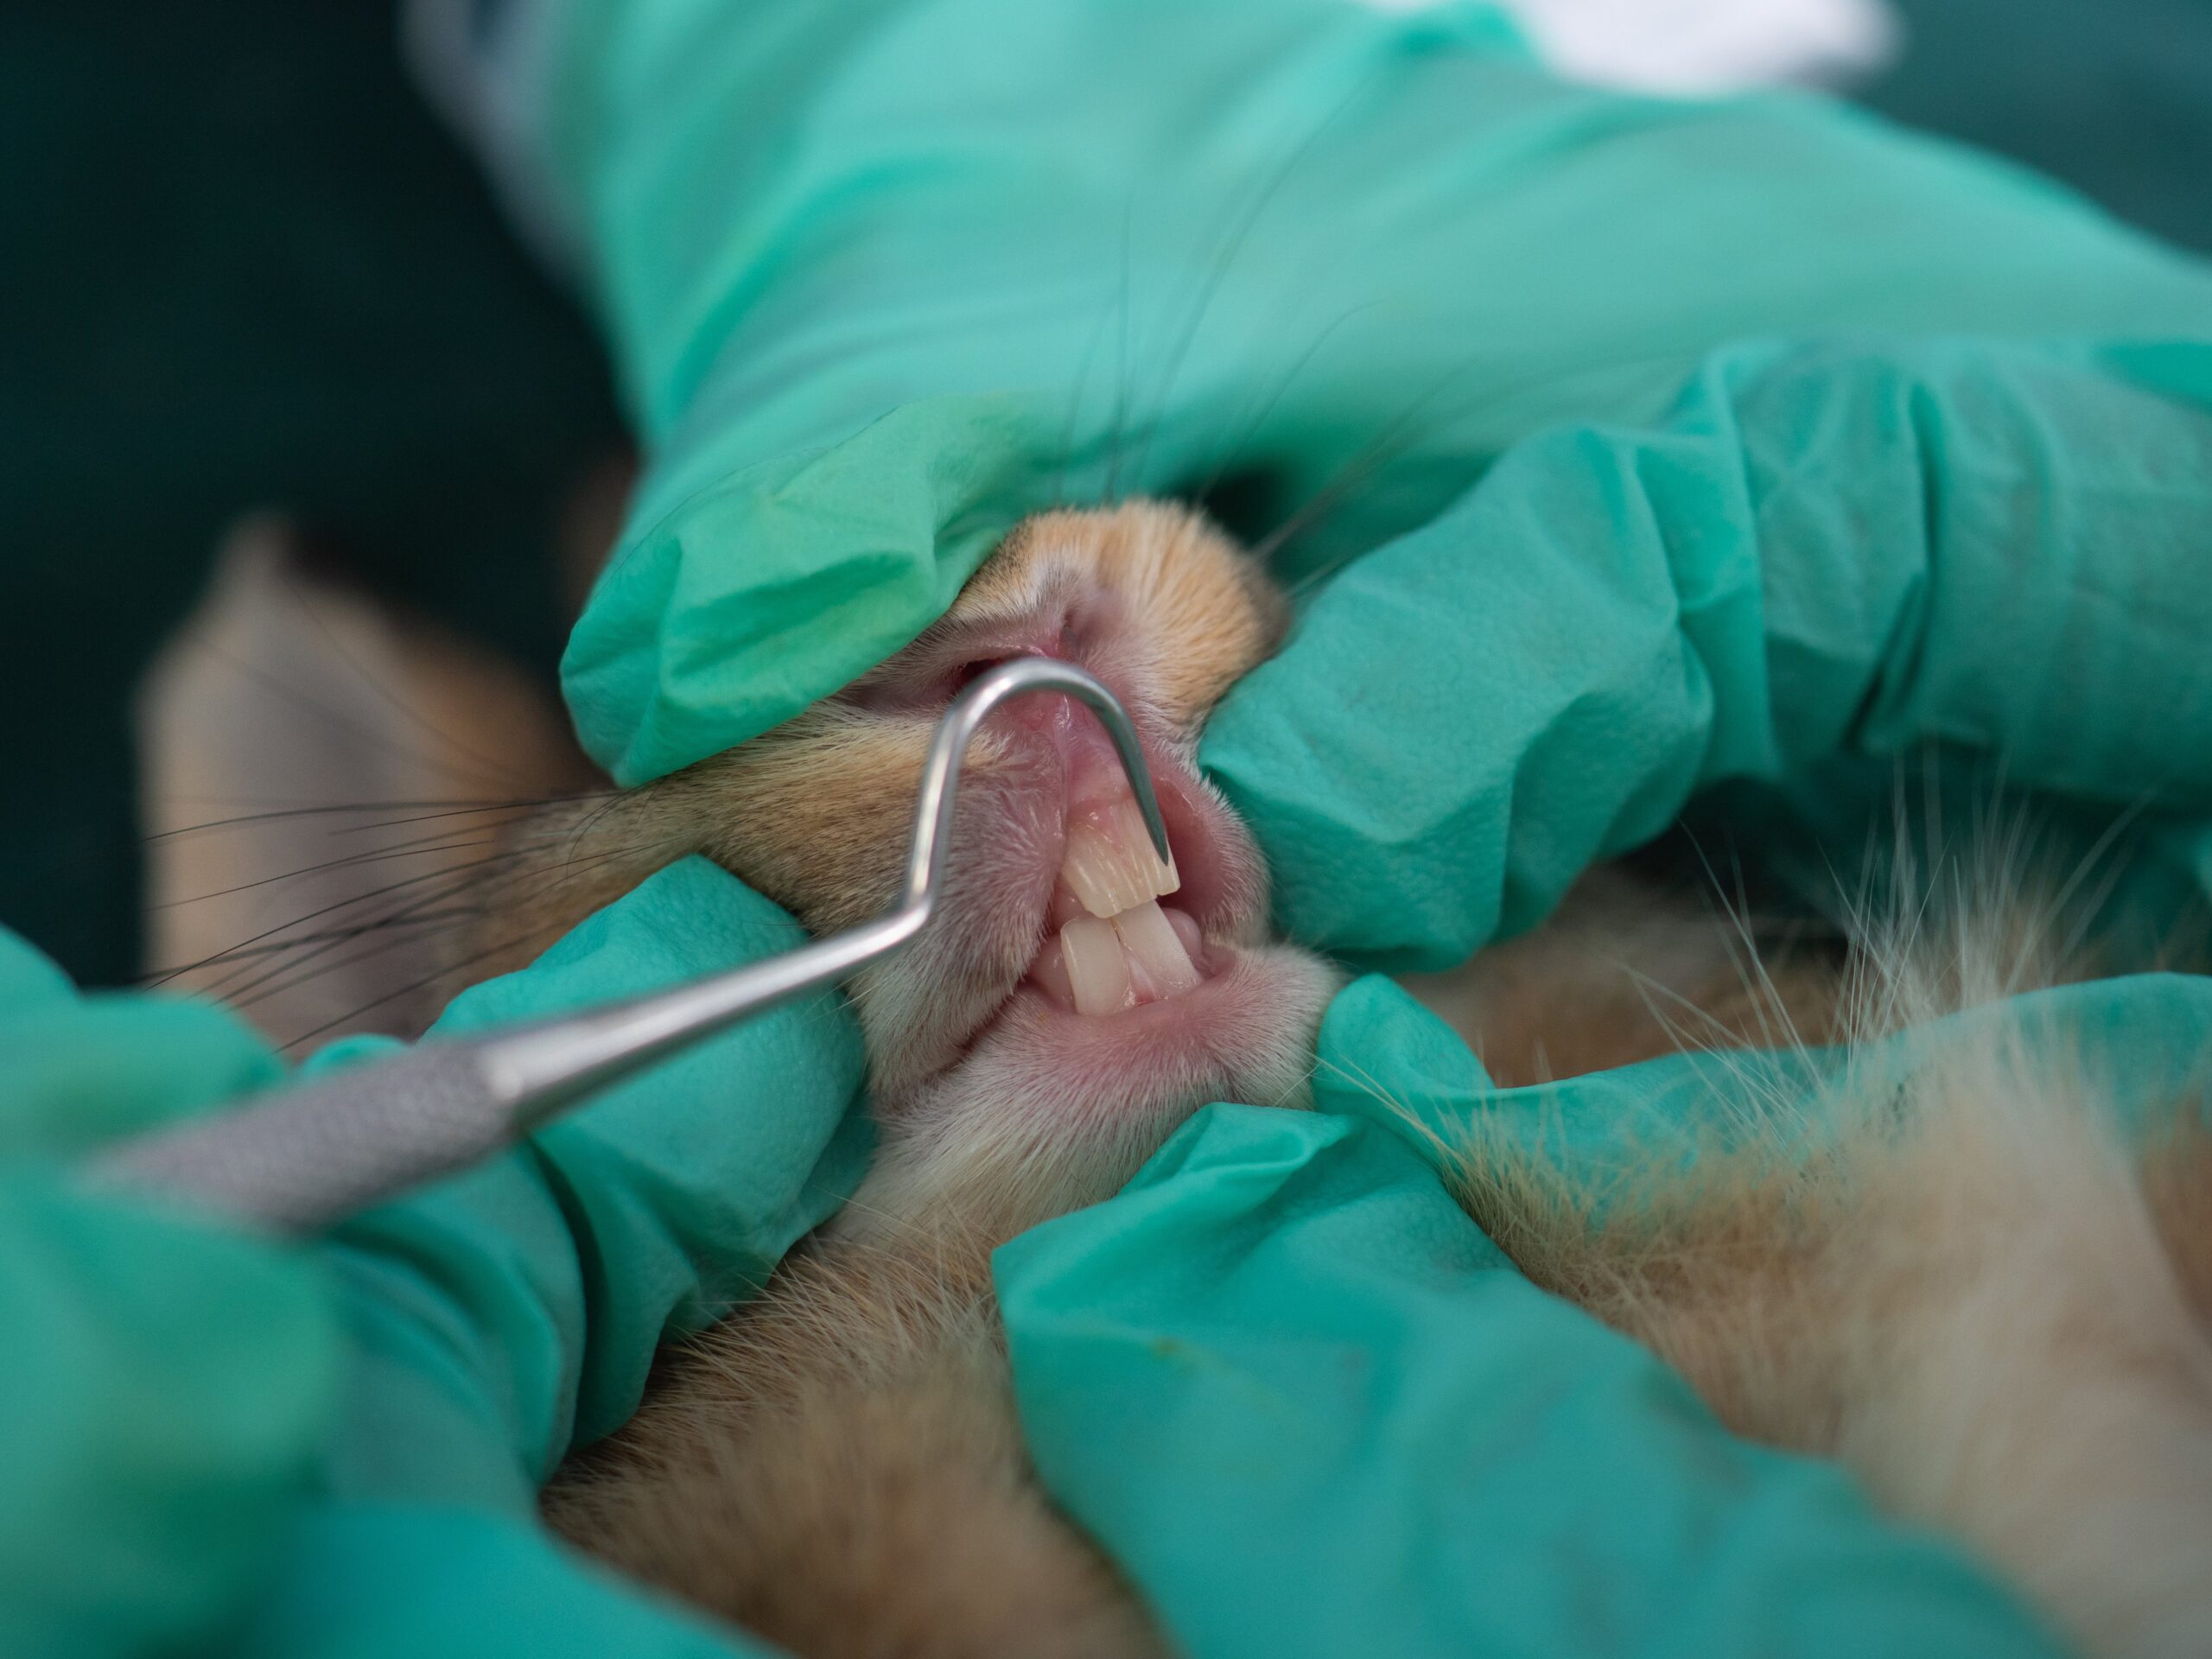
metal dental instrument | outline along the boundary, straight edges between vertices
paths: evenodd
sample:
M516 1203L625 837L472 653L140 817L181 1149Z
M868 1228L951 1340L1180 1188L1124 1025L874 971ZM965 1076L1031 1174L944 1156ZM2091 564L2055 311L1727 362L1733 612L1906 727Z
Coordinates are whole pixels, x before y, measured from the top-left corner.
M1128 775L1156 852L1169 858L1165 827L1132 722L1113 695L1089 673L1060 660L1025 656L988 669L953 699L938 724L924 769L902 897L880 918L785 954L626 1002L456 1040L426 1042L404 1054L279 1092L231 1113L144 1135L108 1151L91 1166L97 1183L165 1193L283 1232L309 1233L408 1189L480 1160L600 1090L752 1015L835 980L910 943L931 922L944 872L961 763L976 731L999 704L1033 692L1058 691L1087 706L1101 721Z

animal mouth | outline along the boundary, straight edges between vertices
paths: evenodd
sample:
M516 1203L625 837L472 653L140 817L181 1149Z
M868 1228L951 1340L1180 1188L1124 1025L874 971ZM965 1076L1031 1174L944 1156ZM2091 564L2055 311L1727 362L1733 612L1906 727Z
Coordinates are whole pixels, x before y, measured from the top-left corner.
M1062 865L1052 897L1048 934L1030 969L1029 978L1052 1004L1087 1016L1108 1016L1185 994L1200 982L1197 960L1204 955L1203 930L1187 910L1161 905L1183 885L1172 857L1164 863L1153 846L1134 796L1118 774L1100 772L1083 781L1087 794L1071 797Z
M1265 913L1265 871L1230 810L1201 780L1176 738L1154 728L1139 704L1139 732L1173 855L1164 865L1154 849L1128 779L1096 721L1062 699L1041 697L1005 713L1017 717L1000 728L1013 747L998 787L976 794L969 868L973 883L934 948L939 984L965 982L969 990L942 1027L902 1024L880 1001L878 1042L920 1059L899 1084L880 1087L879 1105L902 1110L916 1087L977 1061L1002 1069L1018 1053L1025 1087L1135 1098L1143 1077L1224 1068L1243 1051L1255 1020L1243 985Z
M1095 747L1071 758L1061 858L1036 950L1020 985L1051 1008L1090 1020L1108 1020L1189 996L1228 967L1230 950L1209 941L1208 933L1234 925L1237 907L1224 889L1217 826L1208 821L1221 811L1171 758L1147 753L1171 849L1165 863L1154 849L1128 781L1109 753Z

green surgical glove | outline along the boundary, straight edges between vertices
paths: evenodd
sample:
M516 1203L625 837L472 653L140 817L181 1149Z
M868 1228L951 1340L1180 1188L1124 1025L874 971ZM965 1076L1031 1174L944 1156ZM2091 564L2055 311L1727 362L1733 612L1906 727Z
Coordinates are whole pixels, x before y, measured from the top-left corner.
M1435 1175L1323 1066L1318 1114L1215 1105L1186 1125L1121 1196L1016 1238L995 1259L1025 1433L1047 1487L1133 1580L1191 1659L1374 1654L1562 1659L1696 1654L1704 1659L2054 1656L2062 1650L2005 1590L1945 1541L1878 1519L1840 1470L1734 1440L1657 1358L1524 1280L1446 1195ZM1340 997L1324 1027L1323 1049L1392 1083L1472 1065L1464 1045L1385 982L1367 981Z
M1641 518L1622 432L1656 429L1699 365L1732 340L1803 337L2212 338L2212 276L2025 175L1804 98L1674 103L1626 99L1548 79L1494 12L1466 6L1396 16L1336 0L862 1L834 8L543 0L493 106L513 118L500 154L593 289L650 456L628 529L572 640L564 678L586 743L626 783L665 773L757 733L874 665L936 619L983 553L1027 510L1128 493L1210 493L1233 530L1257 535L1316 504L1279 563L1297 575L1427 526L1513 444L1564 423L1613 433L1546 476L1608 492L1598 500L1537 490L1486 543L1454 542L1457 556L1500 581L1551 553L1550 528L1629 532L1619 557L1647 562L1659 527ZM1857 429L1836 433L1808 385L1765 441L1859 466L1872 439L1980 444L1983 419L2015 420L2012 392L1950 365L1887 413L1909 427L1879 433L1847 353L1835 362ZM1694 535L1738 543L1766 531L1744 479L1695 479ZM1398 648L1319 663L1306 697L1349 699ZM1745 358L1699 383L1724 419ZM2070 447L2088 425L2039 402L2049 439ZM1661 500L1674 560L1695 563L1706 550L1675 543L1681 503Z
M2212 535L2212 336L2202 343L2036 347L1974 342L1741 348L1713 358L1667 419L1647 426L1563 427L1520 443L1450 512L1340 575L1312 602L1285 652L1234 689L1208 728L1201 759L1259 835L1278 875L1278 917L1293 937L1376 967L1440 969L1541 918L1586 865L1658 835L1698 792L1730 781L1782 785L1833 759L1886 761L1932 741L2001 763L2007 783L2112 810L2152 806L2183 820L2212 814L2212 678L2202 667L2212 600L2202 570Z
M335 1321L312 1264L230 1228L131 1198L93 1196L71 1179L70 1162L100 1141L198 1110L281 1076L280 1064L243 1025L213 1007L143 996L78 996L60 973L13 935L0 929L0 1466L6 1468L7 1501L0 1506L0 1651L32 1659L221 1649L277 1551L287 1515L305 1489L333 1408L340 1345Z
M763 1651L564 1554L534 1525L536 1489L571 1445L602 1435L630 1415L660 1341L710 1322L758 1290L789 1245L833 1211L859 1180L868 1149L858 1031L837 996L828 993L783 1007L691 1050L541 1130L519 1149L346 1224L323 1249L350 1336L346 1390L321 1470L322 1498L299 1516L246 1649L256 1654L720 1654ZM696 857L672 866L584 923L527 969L474 988L454 1002L431 1035L547 1016L693 977L800 943L791 918L710 863Z
M167 998L76 998L60 975L9 935L0 942L0 1326L16 1360L5 1371L11 1499L0 1513L0 1649L29 1655L148 1652L720 1654L765 1652L601 1573L557 1548L532 1520L537 1485L573 1441L604 1433L629 1414L660 1340L715 1319L762 1283L791 1243L833 1210L859 1179L868 1152L858 1033L834 995L792 1005L722 1036L591 1103L502 1157L359 1218L308 1250L280 1247L143 1200L94 1198L72 1180L68 1160L100 1141L281 1081L283 1068L258 1039L219 1009ZM800 941L791 920L704 860L686 860L585 923L529 969L467 992L440 1022L443 1031L535 1018L700 975ZM390 1045L367 1040L317 1057L317 1067L356 1062Z
M837 1208L864 1172L870 1130L859 1109L864 1064L856 1026L834 992L781 1007L700 1046L555 1122L515 1151L345 1225L323 1252L344 1293L355 1340L347 1409L328 1472L332 1491L350 1497L455 1502L522 1512L569 1446L600 1437L628 1418L661 1340L709 1324L762 1285L788 1246ZM805 937L786 915L702 858L669 867L574 931L526 970L476 986L454 1001L430 1035L534 1020L666 986L798 945Z

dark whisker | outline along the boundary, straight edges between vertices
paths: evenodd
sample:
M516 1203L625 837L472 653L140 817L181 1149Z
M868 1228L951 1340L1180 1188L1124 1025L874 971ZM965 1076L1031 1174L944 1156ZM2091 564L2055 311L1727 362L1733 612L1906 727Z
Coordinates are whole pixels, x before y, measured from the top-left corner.
M164 984L179 975L224 962L231 951L268 939L321 916L359 905L435 878L446 872L432 870L361 894L338 900L251 936L195 963L188 964L151 982L154 987Z
M1122 238L1117 366L1109 467L1101 495L1109 504L1116 499L1128 408L1131 391L1129 359L1132 268L1131 248L1135 200L1134 191L1124 207Z
M297 938L228 949L218 956L174 967L149 969L133 982L143 987L203 968L253 957L264 957L327 940L349 940L396 923L389 920L375 920L344 928L303 935ZM414 918L420 921L454 919L481 913L480 906Z
M1230 227L1218 244L1182 328L1170 349L1153 404L1155 412L1145 427L1142 444L1132 469L1134 486L1141 490L1151 446L1183 367L1195 343L1203 323L1243 246L1273 201L1331 126L1366 91L1375 77L1371 75L1355 86L1313 127L1269 175L1264 177L1241 213L1232 218Z
M166 900L147 906L149 912L157 912L208 901L264 887L344 868L362 866L388 860L494 844L497 838L489 836L469 841L454 841L452 837L466 831L451 831L424 836L395 848L371 849L346 855L321 862L189 898Z
M361 664L302 590L294 569L281 566L279 575L297 607L331 647L372 693L404 718L482 770L480 775L519 782L523 779L511 768L477 752L442 729L413 707Z
M229 1007L242 1009L291 991L329 974L359 967L396 949L420 943L432 912L425 909L481 887L473 904L456 916L437 912L442 918L454 922L486 913L494 900L530 873L512 870L487 883L473 865L454 872L460 878L445 889L411 900L380 921L382 929L407 929L372 943L361 950L309 967L347 943L342 939L305 953L293 962L281 964L252 983L239 988L224 999Z
M1211 497L1236 466L1243 453L1300 376L1340 328L1355 317L1374 308L1381 302L1370 302L1347 308L1332 320L1294 359L1261 400L1255 413L1241 423L1236 439L1224 449L1223 457L1193 495L1201 502Z
M447 866L346 904L359 902L459 876L454 885L402 900L378 918L385 925L394 925L418 912L422 906L444 902L482 878L476 873L499 864L514 862L524 855L506 853ZM282 962L254 976L251 963L238 968L225 978L200 988L234 1007L245 1006L250 996L274 979L326 954L334 944L321 944L304 950L289 962Z
M1291 517L1253 548L1255 556L1269 561L1406 449L1419 434L1418 420L1446 390L1479 366L1484 353L1479 351L1466 357L1412 399L1404 411L1359 448ZM1552 365L1476 388L1462 399L1445 405L1441 418L1449 422L1538 386L1570 382L1578 376L1614 372L1624 367L1668 365L1687 358L1687 348L1592 353L1577 366ZM1302 575L1287 590L1295 600L1360 556L1356 550Z
M505 950L518 948L563 931L566 924L554 923L513 940L505 940L450 965L435 970L327 1020L282 1045L282 1052L289 1052L315 1038L356 1020L373 1009L423 989Z
M448 771L466 771L420 752L332 706L265 667L245 661L214 641L203 639L196 642L198 648L226 664L250 681L317 715L361 742L412 763L438 766Z
M477 802L428 799L322 804L241 815L149 833L141 840L150 842L221 829L311 817L373 811L409 810L426 808L454 809L456 812L498 810L543 804L569 798L556 797L543 800L504 800Z
M1068 471L1083 404L1089 390L1093 365L1112 316L1111 308L1102 311L1078 360L1074 385L1056 453L1058 456L1047 502L1052 506L1068 505Z
M391 828L448 817L495 811L520 812L547 806L601 799L615 800L626 792L619 790L575 792L502 804L498 805L429 812L412 817L399 817L333 831L334 836L356 834L378 829Z
M360 1017L372 1009L406 996L505 951L523 950L535 942L565 931L571 924L565 918L515 937L502 938L483 949L369 1001L289 1040L282 1046L285 1052ZM609 849L573 867L570 873L579 872L633 850L625 847ZM523 871L499 879L503 885L510 887L532 872ZM560 880L569 880L568 872Z

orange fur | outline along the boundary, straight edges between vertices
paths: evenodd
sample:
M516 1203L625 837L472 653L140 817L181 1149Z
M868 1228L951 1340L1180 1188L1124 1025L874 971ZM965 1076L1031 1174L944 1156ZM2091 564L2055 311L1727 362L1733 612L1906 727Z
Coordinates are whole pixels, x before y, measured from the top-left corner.
M1027 1655L1040 1659L1134 1659L1162 1652L1143 1614L1106 1561L1057 1516L1030 1477L1014 1421L985 1255L966 1239L951 1239L928 1260L842 1244L804 1253L785 1266L760 1302L673 1355L665 1382L622 1434L572 1464L546 1495L547 1516L557 1529L621 1567L797 1653L833 1659Z

